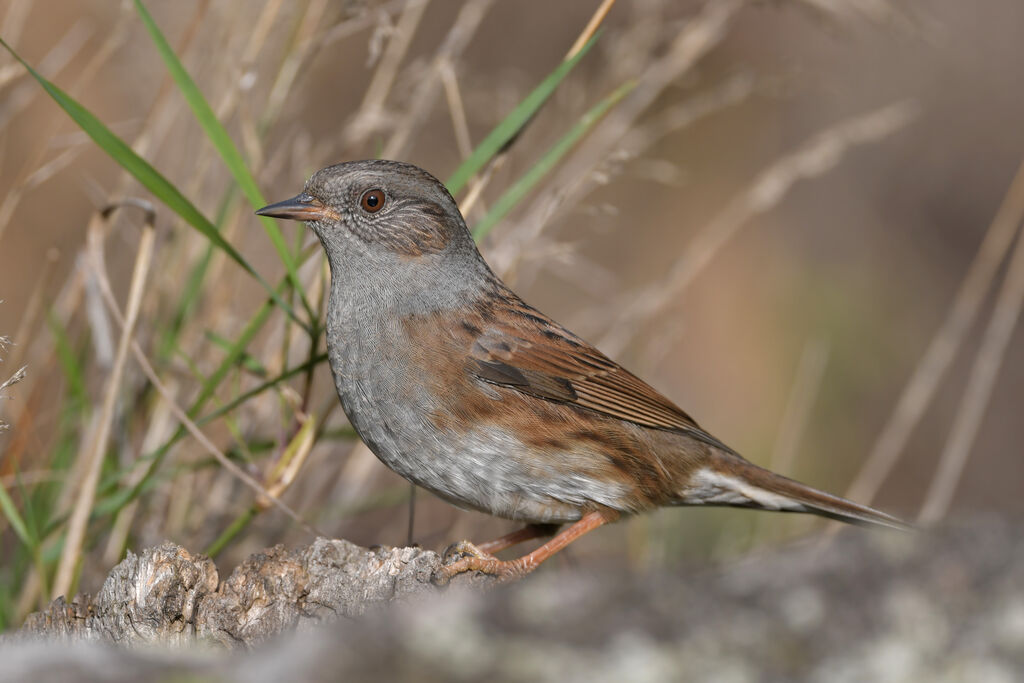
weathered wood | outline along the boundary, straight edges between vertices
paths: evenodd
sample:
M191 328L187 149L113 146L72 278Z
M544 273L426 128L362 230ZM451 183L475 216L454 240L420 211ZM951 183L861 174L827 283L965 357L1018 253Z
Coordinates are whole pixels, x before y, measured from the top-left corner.
M363 548L343 540L319 539L310 547L289 551L279 546L250 557L221 583L213 561L170 543L129 556L112 570L96 597L79 596L69 603L60 597L44 611L29 616L20 633L35 634L67 640L85 640L132 644L156 643L176 646L198 641L228 646L249 645L284 632L335 619L359 615L375 605L401 599L435 588L429 579L441 561L436 553L416 548Z

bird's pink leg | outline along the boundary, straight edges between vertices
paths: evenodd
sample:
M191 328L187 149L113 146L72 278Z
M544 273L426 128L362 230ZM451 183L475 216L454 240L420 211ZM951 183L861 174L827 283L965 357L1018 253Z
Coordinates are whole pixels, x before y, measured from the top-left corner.
M530 524L520 529L512 532L494 540L479 544L475 544L477 549L485 553L492 555L508 548L533 539L545 537L553 535L558 529L558 524Z
M500 581L518 578L531 572L544 561L584 534L618 518L618 512L606 510L589 512L576 522L558 534L549 541L532 552L514 560L505 561L492 557L474 555L458 559L440 569L434 576L435 582L445 584L454 576L469 571L476 571L496 576Z

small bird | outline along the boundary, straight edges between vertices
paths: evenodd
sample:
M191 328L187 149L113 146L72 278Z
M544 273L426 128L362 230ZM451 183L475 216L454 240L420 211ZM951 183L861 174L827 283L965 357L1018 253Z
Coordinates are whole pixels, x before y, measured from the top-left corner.
M896 517L815 489L752 464L702 428L671 401L579 337L523 301L495 275L480 254L453 197L435 177L412 164L368 159L329 166L315 173L298 196L259 209L258 215L305 221L321 241L332 275L326 329L329 362L342 406L357 433L382 462L398 474L455 505L526 523L524 528L486 544L456 543L435 580L442 583L463 572L478 571L505 579L522 576L581 535L618 518L662 506L711 505L813 513L847 522L906 528ZM571 524L533 552L506 562L493 554L526 540L549 536L565 523Z

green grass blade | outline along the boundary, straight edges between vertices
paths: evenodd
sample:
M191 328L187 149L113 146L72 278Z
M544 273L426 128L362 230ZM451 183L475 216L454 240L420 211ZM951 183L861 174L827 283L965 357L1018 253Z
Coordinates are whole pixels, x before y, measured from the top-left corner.
M213 395L230 370L234 368L252 340L268 319L273 309L269 304L264 304L247 323L238 338L216 370L205 379L199 394L186 412L189 417L193 419ZM150 464L142 478L135 486L117 491L109 497L97 503L96 510L115 513L140 495L156 474L163 460L170 448L188 433L184 426L179 426L171 437L152 453L144 457L152 457ZM282 280L281 289L285 286Z
M306 372L327 360L327 354L319 354L302 364L286 370L272 379L265 382L238 396L234 399L210 413L196 420L197 425L203 425L227 413L256 396L295 376Z
M57 86L44 77L19 56L7 42L0 38L0 43L16 60L20 62L51 97L78 125L94 142L160 200L225 253L263 286L278 305L298 324L309 332L309 326L298 318L292 309L236 250L223 238L212 224L178 189L87 109Z
M513 110L477 147L446 182L447 189L454 195L459 192L470 178L474 175L507 143L520 131L547 100L561 82L586 54L600 36L598 32L571 58L564 61L529 94Z
M0 482L0 511L8 521L15 533L26 547L35 549L36 545L31 535L13 500L9 495L1 480Z
M326 354L321 354L298 366L289 369L272 379L261 384L201 418L195 417L211 397L229 370L236 366L248 345L266 320L271 308L265 305L246 326L237 342L233 345L220 365L204 382L199 395L186 413L201 426L229 412L253 397L300 373L304 372L326 360ZM136 498L150 486L164 457L173 445L188 433L183 426L179 426L173 435L153 452L143 456L151 462L141 481L134 487L115 491L98 502L96 508L96 514L108 514L115 513Z
M83 371L76 353L64 327L52 309L47 312L48 326L53 336L55 352L68 387L69 397L76 411L89 405L89 396Z
M203 554L213 559L259 514L260 510L255 504L248 508L231 523L222 533L217 539L203 550Z
M169 72L191 109L196 119L219 154L246 198L255 210L267 204L262 195L255 180L241 154L194 81L179 60L141 0L135 0L135 7ZM288 275L308 314L312 317L313 313L299 279L294 259L275 220L267 217L259 217L265 231L286 268Z
M474 229L473 234L475 239L479 241L524 197L590 129L612 107L630 92L635 86L636 82L630 82L621 86L584 114L574 126L548 150L546 154L504 193Z
M178 346L178 339L191 315L198 305L202 291L202 286L212 260L214 249L212 245L207 245L191 267L183 286L169 323L161 332L157 356L162 361L166 361ZM218 231L222 229L236 193L236 188L229 187L222 198L215 217L214 224Z
M260 377L267 377L267 369L259 362L257 358L246 352L242 354L239 360L239 366L250 373ZM219 335L212 331L207 330L204 335L207 340L217 347L227 352L231 351L233 344L231 340ZM187 355L184 351L180 351L180 354L187 359Z
M7 519L15 533L29 552L32 561L39 575L44 590L47 594L49 589L47 578L46 566L41 551L39 537L33 524L26 523L25 519L19 512L14 502L0 480L0 513ZM26 502L26 512L31 513L31 504ZM22 490L23 501L27 501L26 492ZM29 522L33 521L30 517Z

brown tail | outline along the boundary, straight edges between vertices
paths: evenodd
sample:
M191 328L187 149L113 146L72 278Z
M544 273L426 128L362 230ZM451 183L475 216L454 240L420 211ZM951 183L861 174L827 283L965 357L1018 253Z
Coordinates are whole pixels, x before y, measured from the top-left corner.
M704 504L733 506L792 512L806 512L857 525L877 525L906 531L914 528L900 519L872 508L813 488L755 465L735 455L722 454L706 467L699 469L693 474L687 487L681 494L680 504Z

